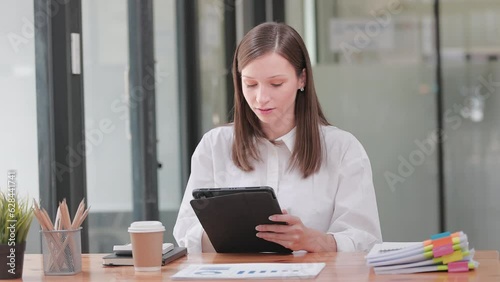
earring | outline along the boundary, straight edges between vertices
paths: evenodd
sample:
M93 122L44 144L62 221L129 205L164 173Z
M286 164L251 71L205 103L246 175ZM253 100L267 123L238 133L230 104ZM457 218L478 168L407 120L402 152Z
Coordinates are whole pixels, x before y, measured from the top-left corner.
M300 88L300 91L303 92L304 92L304 87Z

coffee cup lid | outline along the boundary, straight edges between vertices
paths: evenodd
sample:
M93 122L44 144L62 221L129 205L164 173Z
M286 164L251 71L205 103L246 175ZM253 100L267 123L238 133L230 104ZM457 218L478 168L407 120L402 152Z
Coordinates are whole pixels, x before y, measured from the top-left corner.
M158 232L165 231L165 228L160 221L137 221L132 223L128 229L128 232L133 233L141 233Z

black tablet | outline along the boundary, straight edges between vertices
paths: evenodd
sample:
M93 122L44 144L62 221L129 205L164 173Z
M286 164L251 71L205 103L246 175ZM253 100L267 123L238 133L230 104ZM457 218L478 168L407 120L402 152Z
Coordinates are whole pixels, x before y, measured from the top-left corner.
M246 192L250 193L255 192L264 192L269 193L276 200L276 196L272 187L266 186L253 186L251 187L235 187L213 188L202 188L194 189L192 193L194 199L211 198L211 197L220 196L238 193Z
M219 188L197 189L193 191L194 199L190 202L193 209L216 251L220 253L257 253L261 252L284 253L291 253L291 250L280 245L257 237L255 227L262 224L287 224L273 222L269 220L269 216L282 213L281 209L272 188L268 187L248 187L248 190L243 187L232 187L230 188Z

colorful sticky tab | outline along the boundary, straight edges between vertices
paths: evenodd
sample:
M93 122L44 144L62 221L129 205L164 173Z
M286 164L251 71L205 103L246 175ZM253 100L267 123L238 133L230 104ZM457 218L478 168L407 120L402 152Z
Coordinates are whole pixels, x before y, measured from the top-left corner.
M443 238L450 237L451 237L454 242L456 241L454 240L460 240L460 236L464 233L462 231L458 231L451 234L448 235L450 236L445 236L444 235L450 232L445 232L438 234L432 235L431 238L433 238L433 239L430 239L423 241L423 245L426 246L433 244L433 241L436 240ZM440 236L443 235L443 236L445 237ZM434 238L437 238L435 239Z
M465 272L469 271L469 262L467 261L455 261L457 262L452 262L448 264L448 272Z
M452 237L452 240L453 244L459 244L461 241L460 237Z
M453 253L454 251L453 245L445 245L433 249L433 254L434 258L436 258Z
M442 246L451 244L452 246L453 242L452 237L443 237L445 238L435 239L437 240L432 240L432 245L433 243L434 248Z
M432 239L430 240L435 240L437 239L451 236L451 233L449 232L442 232L444 233L435 234L430 237Z
M438 264L442 264L444 263L443 260L444 256L447 256L445 255L441 257L437 257L433 258L432 256L429 258L426 257L428 259L432 259L434 263ZM465 251L462 250L462 256L465 257L470 255L470 251L467 250ZM425 256L425 254L423 255Z
M432 244L430 245L424 246L424 252L428 252L433 250L433 245Z
M457 250L459 251L456 251L451 254L445 255L441 258L443 258L443 264L450 264L448 263L459 261L463 259L463 254L461 250Z

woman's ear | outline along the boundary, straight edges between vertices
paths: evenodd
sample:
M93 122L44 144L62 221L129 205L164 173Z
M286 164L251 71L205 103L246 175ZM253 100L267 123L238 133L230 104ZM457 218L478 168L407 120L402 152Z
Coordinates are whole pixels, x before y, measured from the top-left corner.
M300 87L298 88L302 88L305 87L307 81L307 77L305 67L303 70L302 68L301 74L299 76L299 83Z

